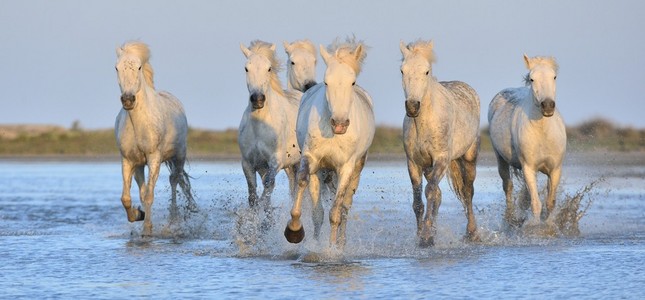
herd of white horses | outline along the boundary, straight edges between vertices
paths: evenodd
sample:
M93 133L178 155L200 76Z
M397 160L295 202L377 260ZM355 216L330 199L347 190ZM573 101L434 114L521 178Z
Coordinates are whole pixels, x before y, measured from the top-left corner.
M250 207L269 210L277 172L284 170L288 178L290 195L293 203L284 234L289 243L300 243L306 235L300 215L306 190L312 202L313 236L318 239L324 217L322 202L323 192L330 193L333 202L329 211L330 245L342 249L346 242L347 218L375 131L375 121L371 96L356 83L368 51L363 42L350 37L344 41L337 40L327 47L319 46L319 52L326 66L322 83L316 81L317 51L308 39L283 44L287 57L287 89L283 87L278 75L282 68L275 44L257 40L239 47L247 60L244 67L249 95L248 105L241 118L238 140L242 158L242 169L248 185L248 200ZM405 114L403 125L403 141L412 188L413 210L416 216L418 244L422 247L433 246L436 220L442 196L439 183L447 173L452 190L463 205L467 217L466 238L471 241L479 240L472 204L480 139L480 100L475 90L466 83L458 81L438 81L432 74L434 54L432 41L419 40L408 44L400 43L402 58L401 69ZM544 226L550 222L566 147L566 134L563 121L555 106L557 65L553 57L529 57L524 54L524 62L528 70L524 87L503 89L490 101L488 118L491 138L506 199L505 221L512 226ZM192 193L188 174L184 171L188 126L184 110L179 100L169 93L155 90L148 46L140 42L128 42L117 49L116 69L121 93L122 107L116 119L115 133L122 160L123 190L121 198L129 222L144 221L142 235L152 235L151 209L161 164L165 163L170 169L171 203L171 218L177 218L176 192L179 185L192 211L197 209ZM527 218L518 212L513 194L513 174L524 179L530 198L531 213ZM536 180L538 171L548 176L546 212L542 212ZM138 187L143 210L133 207L130 194L133 174ZM257 191L257 175L264 187L259 197ZM148 178L143 170L148 165ZM427 200L424 206L422 190ZM427 184L423 190L423 177Z

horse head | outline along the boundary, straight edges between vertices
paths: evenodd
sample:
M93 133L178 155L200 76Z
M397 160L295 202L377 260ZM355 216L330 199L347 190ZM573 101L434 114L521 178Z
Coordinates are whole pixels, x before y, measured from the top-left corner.
M360 73L362 62L366 55L363 43L357 43L352 40L345 44L333 45L331 49L334 53L329 53L321 44L320 49L321 56L327 66L324 77L326 98L328 103L328 107L331 114L330 123L334 134L344 134L349 126L350 122L349 115L350 108L354 99L354 88L358 74Z
M260 41L253 41L249 49L240 43L240 47L247 60L245 66L247 86L250 95L249 99L253 109L261 109L265 106L266 94L272 89L276 89L280 93L282 89L276 74L280 71L280 62L275 56L275 45Z
M402 61L401 69L403 89L405 94L405 101L406 115L413 118L419 115L421 103L425 96L429 82L433 80L432 73L432 63L434 62L433 41L420 41L422 40L406 45L401 40L400 45L400 49L403 56Z
M133 110L137 103L136 94L147 84L153 87L153 77L152 68L148 62L150 55L149 49L144 43L138 42L129 42L116 49L117 55L117 62L115 66L117 73L117 77L121 92L121 101L122 105L125 110Z
M317 60L315 47L311 41L307 40L300 41L296 41L290 44L287 42L282 43L288 56L287 67L287 74L289 87L304 92L316 84L316 66Z
M540 109L543 116L545 117L549 117L553 116L555 112L556 82L558 66L554 58L550 57L537 57L529 58L525 53L524 58L525 64L529 72L525 78L525 84L530 87L534 104Z

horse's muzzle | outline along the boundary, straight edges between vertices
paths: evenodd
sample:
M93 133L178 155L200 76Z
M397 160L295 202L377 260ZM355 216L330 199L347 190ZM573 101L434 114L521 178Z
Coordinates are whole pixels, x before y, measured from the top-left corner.
M349 119L342 121L337 121L333 118L331 118L330 121L332 128L334 134L345 134L347 130L350 123Z
M309 81L305 83L303 92L305 92L309 89L317 84L315 81Z
M411 100L407 100L405 101L406 115L409 117L414 118L418 116L419 115L420 107L420 102L418 101Z
M266 99L265 95L260 93L253 93L250 97L250 99L249 99L254 109L261 109L264 107Z
M125 110L131 110L134 108L136 99L134 94L123 94L121 97L121 101L122 105Z
M545 117L550 117L554 115L556 105L554 100L550 99L546 99L540 103L542 115Z

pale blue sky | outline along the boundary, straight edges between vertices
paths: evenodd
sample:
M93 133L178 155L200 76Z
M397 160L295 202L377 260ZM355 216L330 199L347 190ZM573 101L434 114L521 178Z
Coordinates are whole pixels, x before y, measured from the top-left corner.
M521 86L525 69L521 54L555 56L559 63L557 105L567 124L574 125L594 117L603 117L625 126L645 127L645 1L582 1L578 0L518 1L337 1L281 1L93 1L71 0L57 1L1 0L0 7L0 124L32 123L68 126L78 119L85 128L111 128L120 108L119 91L114 69L116 47L127 40L140 39L151 46L156 88L174 93L184 104L190 125L197 128L219 129L237 128L248 99L243 68L245 60L238 45L258 39L276 43L279 55L286 60L281 41L308 38L317 44L329 44L334 38L354 34L370 46L363 72L357 80L374 98L377 124L400 126L405 113L399 68L401 55L398 46L400 40L433 39L438 60L432 73L440 80L462 80L473 86L480 96L482 104L481 123L486 126L487 106L494 94L503 88ZM322 76L324 65L319 59L318 80Z

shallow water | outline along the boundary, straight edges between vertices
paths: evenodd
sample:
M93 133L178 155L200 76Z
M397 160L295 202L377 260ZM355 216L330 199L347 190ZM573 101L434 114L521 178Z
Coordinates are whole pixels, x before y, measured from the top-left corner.
M581 236L577 237L531 237L506 230L502 220L504 206L500 180L490 163L478 167L475 204L481 244L464 243L465 215L446 183L442 182L443 202L438 216L436 246L428 250L415 247L415 225L409 181L404 161L371 162L366 166L349 217L347 246L342 254L327 248L329 225L326 217L320 242L308 235L300 246L287 243L282 235L290 210L285 176L280 174L273 199L275 225L266 232L258 230L263 220L246 207L246 187L239 162L194 162L188 167L200 212L193 214L183 211L179 222L168 222L169 188L165 169L158 183L153 211L153 238L140 238L141 223L128 223L120 202L121 184L120 165L116 162L27 162L0 161L0 297L5 298L177 298L301 298L305 295L312 298L570 298L643 298L645 294L645 166L594 166L569 163L565 168L559 201L604 175L605 179L587 195L594 203L580 223ZM305 204L304 226L308 233L313 231L309 211ZM133 189L133 203L138 203L137 191Z

